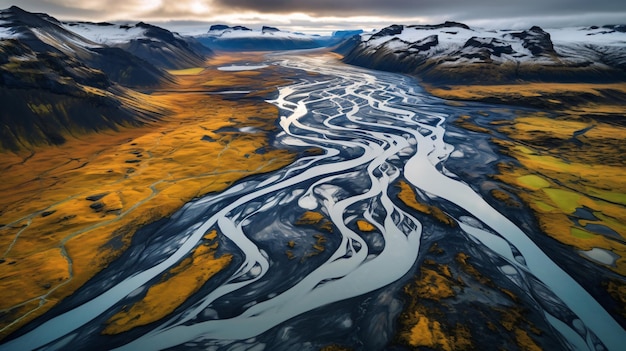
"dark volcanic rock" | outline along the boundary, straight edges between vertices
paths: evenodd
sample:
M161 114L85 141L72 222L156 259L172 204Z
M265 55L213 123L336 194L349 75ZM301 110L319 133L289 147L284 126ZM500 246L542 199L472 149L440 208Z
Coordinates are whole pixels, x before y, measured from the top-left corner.
M341 55L345 56L349 54L351 52L361 43L361 39L359 35L355 35L347 39L337 46L333 51Z
M98 212L102 211L104 207L104 204L100 202L94 202L96 203L92 203L89 207L95 211Z
M556 55L551 39L550 34L546 32L541 28L537 26L532 26L529 30L521 32L511 34L512 37L521 39L524 47L531 51L532 54L536 56L541 55Z
M386 36L391 36L399 34L401 34L405 26L401 25L394 25L396 24L383 28L383 29L373 35L372 35L370 40Z
M438 45L439 44L438 35L432 35L427 37L413 43L409 46L409 49L412 49L420 51L427 51L431 49L433 47Z
M101 194L96 194L88 196L85 199L89 201L97 201L103 198L110 193L99 193Z
M499 57L503 54L510 54L515 53L510 44L504 42L496 38L484 38L472 37L466 42L464 46L465 48L470 47L483 48L487 49L489 53Z
M227 25L218 24L216 25L212 25L209 30L209 32L212 31L216 31L229 29L230 27Z
M140 58L121 48L113 47L101 47L99 48L93 48L92 51L98 54L92 58L91 63L93 66L105 72L114 81L126 86L137 87L155 86L161 84L167 76L164 72L148 62Z
M617 32L622 32L622 33L626 32L626 25L622 24L618 25L605 25L601 27L605 28L610 29Z
M268 33L279 32L281 31L277 28L268 26L263 26L262 28L262 32L264 33Z
M428 30L431 29L453 28L457 28L470 29L470 27L462 23L451 21L447 21L443 23L435 25L414 25L408 26L409 28L422 29Z

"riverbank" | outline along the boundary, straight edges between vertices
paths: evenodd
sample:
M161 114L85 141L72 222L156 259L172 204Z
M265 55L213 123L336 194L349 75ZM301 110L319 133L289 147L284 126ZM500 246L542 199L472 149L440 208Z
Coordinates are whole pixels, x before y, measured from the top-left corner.
M494 120L487 116L476 118L462 116L454 123L477 133L488 134L503 154L512 157L516 162L501 162L494 177L506 184L515 195L531 208L543 233L568 247L572 255L581 256L604 271L599 286L587 287L592 291L602 290L612 298L613 312L625 320L626 262L626 188L622 179L626 163L626 147L623 142L626 131L624 116L626 112L626 84L617 84L523 83L514 84L425 86L433 95L462 104L466 101L491 103L535 109L519 111L516 118L508 120ZM500 196L504 206L509 196ZM562 263L567 266L576 261L568 261Z
M167 112L162 120L139 128L125 128L71 139L61 146L36 148L28 153L4 153L0 159L2 202L0 206L0 245L2 252L0 263L0 288L4 291L0 309L0 339L48 310L81 286L121 254L129 244L137 229L169 215L193 198L223 190L238 180L251 175L273 171L291 163L297 156L297 152L275 149L271 144L271 137L276 129L277 108L263 101L275 94L275 87L287 83L291 73L273 66L259 70L221 71L219 67L262 59L261 55L246 55L245 59L222 55L208 61L204 67L172 72L177 78L175 84L165 86L149 94L135 94L133 103L154 105ZM234 100L227 94L206 94L245 89ZM213 259L223 265L227 261L211 254L204 261Z

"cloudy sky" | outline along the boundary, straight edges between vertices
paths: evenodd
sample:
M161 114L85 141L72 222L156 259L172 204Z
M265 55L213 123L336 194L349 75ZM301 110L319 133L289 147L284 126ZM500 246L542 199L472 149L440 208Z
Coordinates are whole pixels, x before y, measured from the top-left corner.
M206 25L216 23L239 24L255 27L265 24L291 30L326 33L338 29L355 28L370 29L383 27L393 23L412 24L433 24L448 20L460 21L474 26L508 28L525 28L536 24L544 27L574 25L609 24L626 22L626 1L622 0L18 0L0 0L0 8L6 8L14 4L33 12L45 12L62 20L117 21L146 21L184 32L205 31Z

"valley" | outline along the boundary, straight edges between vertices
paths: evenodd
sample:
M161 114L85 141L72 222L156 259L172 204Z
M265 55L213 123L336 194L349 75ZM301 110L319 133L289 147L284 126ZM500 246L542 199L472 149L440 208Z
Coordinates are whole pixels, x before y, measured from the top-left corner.
M13 7L0 11L0 290L0 351L11 350L327 350L619 350L626 334L626 190L624 185L626 114L625 26L611 25L563 28L485 29L451 21L434 25L391 25L373 31L347 30L319 36L264 26L259 30L240 25L214 24L195 35L185 35L146 23L67 21Z
M7 334L46 311L78 288L120 255L128 246L136 229L168 216L190 200L208 193L221 191L246 176L276 170L294 161L298 152L273 149L269 139L275 128L276 108L263 102L263 98L273 95L273 86L286 83L284 72L279 75L275 70L230 72L217 71L218 66L237 63L237 58L222 56L190 76L173 70L177 81L150 94L137 94L133 97L143 104L157 106L165 112L162 119L141 127L129 127L68 139L63 145L55 147L40 147L18 153L4 154L1 160L3 201L0 210L2 217L1 235L3 275L0 285L5 292L2 302L2 336ZM252 92L233 101L215 93L233 89L234 82ZM239 131L239 126L246 126L250 131Z

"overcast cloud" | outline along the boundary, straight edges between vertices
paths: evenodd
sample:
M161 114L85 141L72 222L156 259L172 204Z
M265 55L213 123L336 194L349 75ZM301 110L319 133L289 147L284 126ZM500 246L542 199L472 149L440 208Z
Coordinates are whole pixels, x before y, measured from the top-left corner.
M289 29L329 31L344 28L378 28L394 23L412 24L436 23L446 20L453 20L486 27L499 27L520 28L532 25L553 26L626 23L626 0L474 0L283 0L112 0L0 0L0 8L6 8L14 4L32 12L45 12L62 20L116 21L122 20L135 21L141 20L173 26L184 25L188 28L205 28L207 23L243 24L251 26L265 24Z

